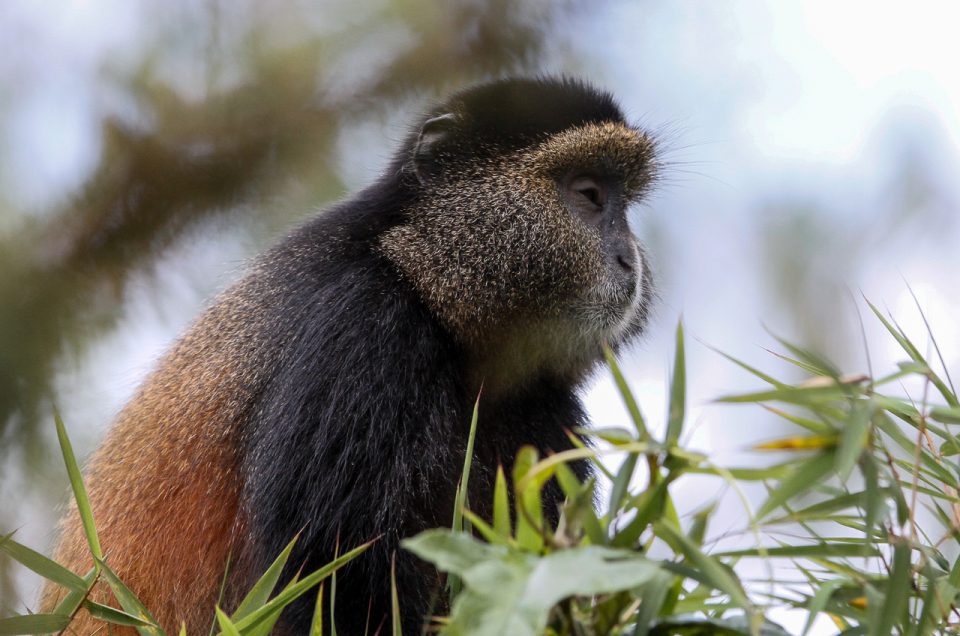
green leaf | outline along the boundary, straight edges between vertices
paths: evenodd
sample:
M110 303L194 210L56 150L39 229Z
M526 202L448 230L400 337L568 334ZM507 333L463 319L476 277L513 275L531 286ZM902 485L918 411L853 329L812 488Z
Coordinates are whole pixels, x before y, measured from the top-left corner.
M686 399L686 386L685 363L683 327L682 322L678 322L676 333L676 351L670 393L670 400L666 439L665 443L669 446L675 445L679 439L682 430L685 413Z
M484 561L499 558L507 553L506 547L486 545L463 533L455 533L442 529L435 529L422 532L411 538L405 539L400 544L407 550L424 560L432 563L441 571L460 575L473 566Z
M470 537L432 529L404 542L404 547L433 564L441 571L457 574L464 581L464 589L454 602L446 633L476 636L531 636L543 634L551 608L563 599L574 596L591 596L632 589L650 580L661 569L638 552L594 546L569 548L540 557L518 550L486 545Z
M337 586L337 574L335 570L330 577L329 618L330 616L330 636L337 636L336 622L335 617ZM340 544L339 533L338 532L335 548L334 557L339 559L340 553Z
M665 571L659 571L651 579L640 588L638 595L642 600L640 607L634 617L635 625L633 636L648 636L651 626L663 607L666 599L673 585L674 575Z
M510 514L509 497L505 475L502 466L498 466L494 490L493 521L493 525L496 532L505 539L512 539L512 522Z
M829 449L814 456L798 464L795 470L778 484L758 511L756 517L760 520L795 496L808 490L819 483L826 476L831 473L835 465L835 449Z
M594 504L596 500L595 493L596 478L592 477L582 484L567 464L559 464L556 468L556 476L567 499L568 504L565 508L565 512L571 520L580 523L590 542L595 545L603 545L607 543L606 532L597 514Z
M742 481L760 481L772 479L782 479L790 474L795 467L796 461L792 460L762 468L745 468L737 467L723 469L728 472L735 478ZM686 472L700 474L707 474L723 476L717 468L709 466L702 467L690 467Z
M626 381L611 349L605 344L603 348L604 355L612 374L619 393L630 415L636 429L639 441L648 441L650 436L640 409Z
M817 435L824 436L832 434L835 432L829 425L823 422L804 417L764 404L762 408Z
M749 618L740 616L721 619L707 618L695 614L668 617L659 622L650 632L650 636L790 636L789 632L777 624L764 620L757 630L754 630Z
M874 424L902 448L912 456L915 448L916 442L905 435L891 418L882 411L877 411L874 420ZM922 467L928 470L945 484L957 487L956 477L928 453L920 453L919 457Z
M837 450L835 470L844 484L849 477L860 456L868 446L869 442L870 424L875 408L871 401L855 401L849 417L843 429Z
M319 586L315 605L313 618L311 623L310 636L323 636L323 601L325 586L325 582L321 582Z
M767 520L764 525L825 519L829 519L834 513L851 508L863 506L869 497L869 493L864 490L859 492L833 497L801 509L793 511L783 516Z
M864 535L867 541L871 543L878 522L884 511L884 505L887 498L896 496L892 489L882 488L879 483L879 472L877 463L871 454L866 454L860 465L865 487L864 514Z
M955 407L935 406L930 409L930 417L938 422L952 424L960 424L960 407Z
M539 484L533 480L520 490L524 476L536 465L538 457L536 449L531 446L524 446L519 451L516 458L513 473L513 480L514 486L517 490L515 500L517 525L516 538L519 545L530 552L539 552L543 547L544 539L541 533L543 524L542 509Z
M219 607L215 607L216 617L222 633L226 636L241 636L241 633L234 623L230 619Z
M34 614L30 615L16 616L0 619L0 636L9 636L54 633L64 631L71 621L71 617L55 614Z
M693 522L687 536L698 546L702 546L705 538L708 523L710 517L716 508L717 502L715 501L698 512L694 513L693 518Z
M879 616L876 622L870 625L869 635L882 636L894 633L893 625L901 623L902 615L907 605L907 599L912 596L911 583L911 546L906 540L898 539L894 544L893 562L890 572L890 576L887 582L884 601L879 609Z
M482 518L468 510L464 510L464 516L472 525L475 530L487 541L492 544L500 544L507 545L514 543L510 537L504 538L495 531L492 526L486 523Z
M820 543L820 544L758 548L728 551L716 553L712 556L719 557L738 558L747 557L776 558L780 557L793 558L822 558L879 556L880 552L876 548L872 548L862 543Z
M94 565L83 578L84 586L84 590L71 590L60 602L54 609L53 614L72 616L77 610L88 596L89 592L95 584L99 575L99 569Z
M103 560L103 555L95 525L91 505L83 481L81 472L73 451L72 446L59 413L54 412L56 431L76 504L85 534L93 556L95 560Z
M712 350L728 360L744 369L753 375L770 384L776 387L781 387L786 385L773 377L724 352L713 347L708 347Z
M940 447L939 451L941 455L947 457L955 455L960 454L960 444L952 441L945 441Z
M138 617L118 609L95 602L88 599L83 602L84 608L93 616L102 621L118 625L134 627L152 627L149 623Z
M86 592L86 583L81 577L47 557L13 540L12 533L0 539L0 549L12 558L34 572L45 578L69 589L82 592Z
M774 337L780 344L786 348L809 368L815 369L817 375L824 376L836 379L840 378L840 371L831 361L811 350L797 346L784 339L774 335Z
M946 607L952 605L951 601L956 598L958 590L951 587L945 578L933 578L928 580L922 602L919 606L920 614L914 626L911 636L929 636L934 633L934 629L940 625L940 617Z
M611 538L611 545L624 548L633 547L639 539L644 530L651 524L661 519L664 515L669 495L668 487L676 477L676 473L670 473L665 478L658 481L653 487L649 488L632 500L628 507L636 511L633 518ZM608 521L608 526L615 522L611 517Z
M725 396L718 398L715 402L728 403L757 403L770 401L796 404L805 406L842 399L848 396L849 388L838 384L832 384L827 386L787 387L750 393Z
M909 339L902 330L893 326L873 304L867 301L868 305L884 326L893 336L909 356L915 361L924 364L929 370L929 365L916 347ZM960 403L957 398L949 389L938 376L931 371L928 377L951 407L960 407Z
M275 620L275 616L291 603L339 569L364 552L372 546L374 542L370 541L355 548L287 587L272 599L234 624L242 632L246 633L268 621Z
M683 554L688 561L697 569L701 576L701 580L718 590L727 594L734 603L752 615L753 605L748 598L739 581L732 575L730 571L714 558L705 554L687 537L666 523L658 522L655 526L656 535Z
M228 578L231 572L232 550L228 552L223 573L220 580L220 585L215 606L222 606ZM214 612L208 631L208 636L214 636L216 626L217 624L216 615ZM185 625L183 627L185 630Z
M255 609L265 604L275 588L284 567L300 535L298 533L287 545L263 574L252 587L237 607L232 616L231 621L237 622L249 614Z
M619 446L638 441L629 430L619 427L605 427L607 428L576 429L579 433L600 439L614 446Z
M95 563L99 566L102 575L107 581L117 600L126 612L141 619L145 624L144 626L137 626L136 629L141 636L162 636L163 632L156 620L149 611L106 563L97 558Z
M462 516L462 512L466 505L466 499L473 456L475 439L477 427L480 396L478 396L473 409L465 454L462 475L456 494L453 521L453 529L456 531L463 531Z
M638 459L638 454L630 453L626 457L617 473L611 489L607 515L609 519L614 519L619 510L625 496L627 495L630 482L633 476Z
M823 582L815 581L815 592L807 606L808 616L802 632L802 636L806 635L812 627L817 615L824 610L834 591L846 582L842 579L833 579Z

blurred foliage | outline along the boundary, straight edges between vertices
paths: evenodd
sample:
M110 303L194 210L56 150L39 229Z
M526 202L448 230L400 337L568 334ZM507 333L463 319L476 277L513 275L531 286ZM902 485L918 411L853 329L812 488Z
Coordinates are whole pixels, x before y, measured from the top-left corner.
M103 72L104 91L116 106L103 114L99 163L79 193L56 209L37 214L10 214L0 233L0 452L0 465L37 460L56 373L67 353L78 354L116 324L132 274L146 269L190 230L206 220L226 215L237 224L255 217L270 226L289 225L289 209L301 215L344 191L336 173L338 142L351 123L388 115L414 98L420 108L442 91L497 74L542 68L546 45L557 22L576 8L576 2L458 1L401 0L379 3L327 3L321 7L291 0L284 2L209 2L197 5L157 2L140 7L147 37L137 60L113 61ZM0 598L11 585L0 562ZM384 139L382 154L393 152L394 140ZM174 64L186 54L187 64Z
M101 163L80 196L55 213L24 221L23 227L5 234L0 252L0 297L13 300L0 308L0 432L6 441L29 430L39 399L48 393L52 367L66 344L81 344L92 326L108 327L123 297L123 284L135 268L144 266L202 218L241 209L255 213L265 209L257 204L285 194L292 184L311 188L309 200L316 202L341 191L332 168L334 145L346 115L357 117L382 112L406 95L435 95L439 89L511 70L535 68L550 19L563 6L516 2L410 2L388 3L359 23L317 35L284 49L263 40L270 25L245 25L249 47L234 51L243 79L237 86L214 91L199 101L182 97L174 87L152 73L149 62L123 86L137 105L140 126L113 115L104 122ZM418 39L377 70L345 91L326 90L325 77L345 70L328 68L348 47L388 24L401 24Z

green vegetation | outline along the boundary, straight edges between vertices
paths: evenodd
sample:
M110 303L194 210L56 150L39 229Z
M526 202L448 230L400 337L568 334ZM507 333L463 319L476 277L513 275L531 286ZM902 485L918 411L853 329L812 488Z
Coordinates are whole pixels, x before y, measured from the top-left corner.
M453 528L430 530L405 542L405 547L448 574L450 616L436 618L433 626L447 634L667 635L788 634L765 616L773 608L797 608L807 611L806 634L821 613L843 634L923 636L960 633L956 602L960 586L960 476L956 461L960 446L954 427L960 423L960 401L947 372L938 373L904 332L871 305L873 311L905 353L897 371L878 377L844 375L826 358L781 340L781 357L809 377L800 383L785 383L733 358L728 358L769 386L759 392L721 397L719 403L760 405L795 429L795 433L756 448L756 452L787 454L786 461L759 468L722 467L682 446L686 422L684 336L679 326L664 440L655 439L611 354L607 359L634 424L634 430L580 430L596 444L540 459L531 448L521 450L509 480L502 469L491 494L493 519L484 520L471 513L465 495L470 463L465 465ZM108 624L134 626L140 634L162 634L149 613L114 574L103 559L80 474L61 421L57 420L58 435L96 566L82 577L4 536L0 548L19 563L71 591L53 614L0 618L0 636L62 631L81 605ZM290 548L280 555L232 616L211 607L221 634L268 634L282 607L313 588L323 603L325 581L368 546L359 546L318 571L300 577L278 592L274 588ZM680 519L669 487L691 476L715 478L740 494L743 483L766 485L767 497L754 511L742 494L745 548L730 550L708 532L717 508L712 505ZM557 528L545 527L540 492L554 478L568 496ZM98 578L107 581L122 610L91 602L85 595ZM579 459L597 463L597 476L582 484L566 464ZM903 381L919 379L924 390L918 402L903 396ZM740 565L757 559L769 573L762 581L748 576ZM615 455L624 458L615 474L599 459ZM312 634L325 633L319 611Z

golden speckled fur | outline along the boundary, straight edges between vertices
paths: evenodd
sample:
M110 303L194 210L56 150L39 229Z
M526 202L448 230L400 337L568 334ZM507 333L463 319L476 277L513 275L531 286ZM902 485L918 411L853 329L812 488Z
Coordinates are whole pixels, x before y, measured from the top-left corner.
M557 186L557 179L570 170L590 170L618 176L627 200L639 200L655 175L654 143L642 132L618 123L601 123L567 129L534 146L447 179L433 191L425 203L413 211L411 222L391 228L380 241L382 250L408 278L438 317L477 356L471 365L489 392L512 385L518 377L533 375L537 368L549 368L575 377L596 360L596 342L617 338L616 323L605 333L582 333L584 324L601 327L606 316L619 320L623 311L614 298L601 298L607 276L599 237L568 212Z

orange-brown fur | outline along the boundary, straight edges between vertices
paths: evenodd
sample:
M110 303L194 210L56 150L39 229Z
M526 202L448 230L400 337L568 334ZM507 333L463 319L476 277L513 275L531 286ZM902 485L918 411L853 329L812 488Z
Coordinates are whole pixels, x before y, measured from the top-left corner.
M242 480L237 474L235 423L242 417L250 387L255 386L257 365L239 357L250 352L242 343L255 343L240 303L222 303L212 308L167 356L120 415L101 447L91 458L85 476L99 537L107 562L152 613L167 633L176 633L184 622L190 635L207 632L234 534L241 530L242 520L238 514L238 491ZM76 506L72 505L61 524L62 536L54 559L83 576L93 565ZM82 636L103 630L104 624L81 611L69 627L71 631ZM41 611L51 611L67 592L51 584L44 592ZM92 600L117 606L106 582L100 581L91 596ZM113 634L135 634L134 630L112 628ZM223 351L236 352L226 360Z

